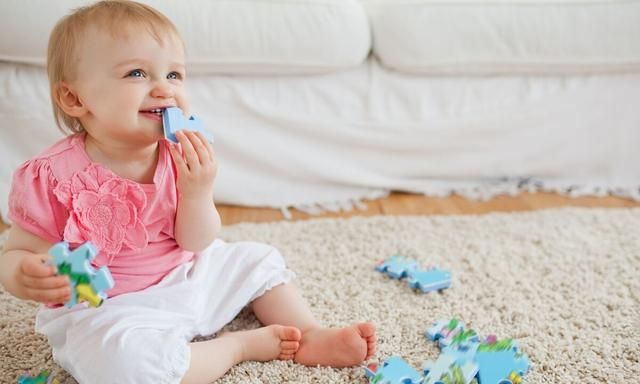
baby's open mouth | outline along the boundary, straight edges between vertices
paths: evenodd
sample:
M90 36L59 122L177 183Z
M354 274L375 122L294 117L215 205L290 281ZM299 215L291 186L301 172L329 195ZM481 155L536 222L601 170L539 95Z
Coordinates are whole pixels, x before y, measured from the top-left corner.
M153 113L161 117L164 110L164 108L158 108L156 109L144 110L140 112L145 113Z

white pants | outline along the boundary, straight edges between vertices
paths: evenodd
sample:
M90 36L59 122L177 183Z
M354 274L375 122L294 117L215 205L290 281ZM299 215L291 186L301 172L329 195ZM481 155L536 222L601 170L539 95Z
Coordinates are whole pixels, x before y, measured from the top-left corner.
M72 308L40 309L36 319L36 331L47 336L53 351L54 360L80 383L105 384L146 384L179 383L190 365L190 351L188 344L195 336L214 334L233 319L246 305L272 287L289 281L293 276L277 249L264 244L247 242L229 243L217 240L190 262L176 268L159 283L142 291L124 294L106 300L100 308L94 308L78 305Z

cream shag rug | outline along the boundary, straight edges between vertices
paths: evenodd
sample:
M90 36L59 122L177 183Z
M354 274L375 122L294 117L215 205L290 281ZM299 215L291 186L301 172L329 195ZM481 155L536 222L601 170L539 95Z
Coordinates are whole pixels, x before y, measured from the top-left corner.
M640 209L572 209L476 216L385 217L320 220L263 224L243 224L226 227L222 237L229 241L250 239L270 243L281 249L289 265L298 275L298 283L318 317L327 325L340 326L361 320L372 320L378 325L379 345L374 361L398 354L420 369L424 360L437 358L439 349L423 337L423 331L435 319L456 317L480 333L515 338L532 363L532 369L526 377L526 383L630 383L640 381ZM26 370L52 369L61 382L74 382L53 363L45 339L33 332L36 305L20 302L0 290L0 375L3 383L16 383L18 376ZM244 363L232 369L218 383L366 383L362 368L340 369L302 367L292 363L278 361L266 363ZM405 283L391 280L372 269L377 261L397 253L418 260L422 266L432 265L450 269L453 274L453 287L440 293L421 294L409 290ZM258 323L250 313L243 312L227 329L257 328Z

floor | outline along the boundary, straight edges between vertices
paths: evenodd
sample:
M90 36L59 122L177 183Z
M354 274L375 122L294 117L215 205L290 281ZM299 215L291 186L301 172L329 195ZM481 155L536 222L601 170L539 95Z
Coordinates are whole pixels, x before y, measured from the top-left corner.
M601 198L591 197L572 198L550 193L522 194L516 197L502 196L484 202L468 200L459 196L454 196L443 198L434 198L417 195L401 193L395 193L386 198L365 202L366 209L347 212L328 213L318 216L311 216L295 210L291 211L294 220L322 217L339 217L385 215L476 214L491 212L510 212L569 206L592 207L640 207L640 201L633 201L616 197L605 197ZM283 216L280 210L263 208L251 208L220 205L218 209L225 225L241 222L265 222L283 220Z
M388 197L381 199L365 202L363 210L355 209L349 212L331 212L317 216L313 216L291 209L292 220L302 220L314 218L384 215L479 214L490 212L513 212L567 206L594 207L640 207L640 202L616 197L604 197L600 198L592 197L570 198L550 193L522 194L516 197L506 196L497 197L488 201L471 201L459 196L454 196L443 198L435 198L419 195L400 193L393 193ZM251 208L228 205L217 205L224 225L228 225L243 222L266 222L284 220L283 213L279 209L259 208ZM0 221L0 233L9 227Z

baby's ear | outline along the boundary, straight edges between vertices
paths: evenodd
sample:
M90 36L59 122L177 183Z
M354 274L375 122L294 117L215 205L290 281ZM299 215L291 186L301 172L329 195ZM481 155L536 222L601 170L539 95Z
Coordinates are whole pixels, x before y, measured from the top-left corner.
M77 91L70 85L65 82L61 82L56 88L53 94L55 103L69 116L78 118L82 116L87 112L87 108L79 97Z

